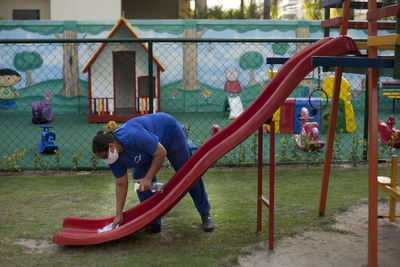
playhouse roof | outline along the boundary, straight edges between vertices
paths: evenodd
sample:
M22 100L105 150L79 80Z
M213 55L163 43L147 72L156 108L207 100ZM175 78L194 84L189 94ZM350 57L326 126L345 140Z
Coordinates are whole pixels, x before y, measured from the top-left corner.
M127 28L134 38L139 38L139 36L132 26L131 25L125 18L121 17L111 30L107 37L108 38L112 38L119 28L123 25ZM85 73L97 58L98 56L102 51L108 43L102 43L96 50L85 65L81 71L83 72L81 73ZM159 66L162 71L165 71L165 68L157 58L153 54L153 59L155 63ZM140 45L144 48L146 52L148 52L148 48L146 44L144 43L140 43Z

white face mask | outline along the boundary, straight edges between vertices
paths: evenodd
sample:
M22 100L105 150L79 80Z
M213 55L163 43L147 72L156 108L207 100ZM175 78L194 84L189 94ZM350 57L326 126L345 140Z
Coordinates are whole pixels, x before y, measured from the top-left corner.
M115 148L114 147L114 152L111 151L111 148L109 148L108 157L107 159L103 159L106 164L112 164L118 160L119 155Z

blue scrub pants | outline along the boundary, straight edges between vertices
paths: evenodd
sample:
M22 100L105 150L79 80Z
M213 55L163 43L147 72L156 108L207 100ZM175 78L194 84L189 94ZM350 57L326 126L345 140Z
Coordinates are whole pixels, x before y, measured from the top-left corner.
M168 144L163 144L163 145L167 151L167 157L176 172L179 170L189 158L192 154L187 143L186 137L184 132L178 123L175 135L173 136ZM201 216L210 212L211 207L209 203L208 198L203 181L201 178L189 192L198 211ZM139 179L144 177L148 170L151 164L148 164L139 168L133 168L133 175L134 179ZM137 194L140 202L142 202L153 195L154 193L149 190L140 193L137 189ZM161 225L161 219L156 221L153 223ZM153 179L153 183L157 181L156 175Z

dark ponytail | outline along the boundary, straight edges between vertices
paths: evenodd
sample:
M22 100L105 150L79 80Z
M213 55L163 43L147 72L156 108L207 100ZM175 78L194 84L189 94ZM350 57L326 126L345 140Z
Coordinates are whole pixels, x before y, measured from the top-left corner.
M100 130L93 139L92 142L92 149L95 154L103 152L107 152L109 148L109 144L114 142L115 141L115 137L113 132L111 131Z

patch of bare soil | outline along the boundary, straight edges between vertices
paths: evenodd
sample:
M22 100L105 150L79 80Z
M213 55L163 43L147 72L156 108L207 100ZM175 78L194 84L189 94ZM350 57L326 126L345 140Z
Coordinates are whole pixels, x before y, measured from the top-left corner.
M49 241L44 240L28 239L18 239L14 241L14 243L22 246L26 248L27 248L30 253L38 254L47 253L54 253L58 250L58 246Z
M268 250L267 243L259 244L250 255L239 258L240 266L247 267L252 267L259 266L268 267L272 266L299 267L305 266L310 267L316 266L320 267L329 266L367 266L368 260L368 208L367 204L362 204L336 216L336 222L332 227L340 231L335 232L313 231L307 231L299 235L292 237L286 237L275 243L273 252ZM400 217L394 222L390 222L387 218L378 220L378 265L388 267L400 266ZM378 208L378 215L388 215L388 204L385 202L380 202Z

